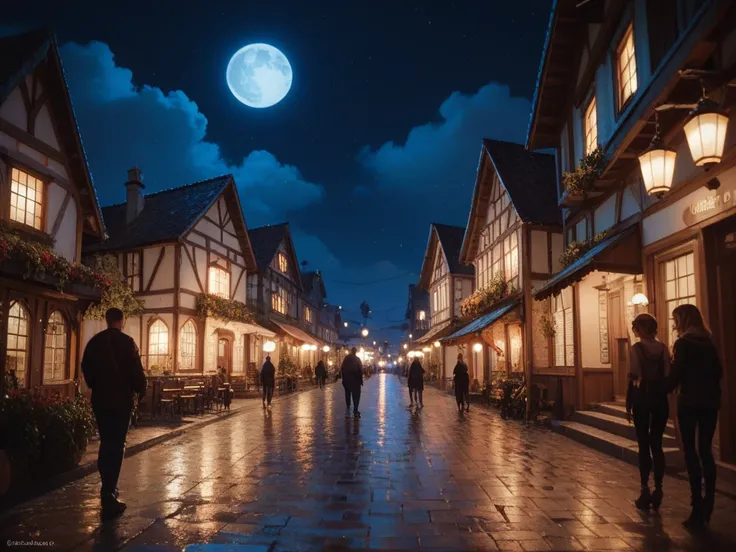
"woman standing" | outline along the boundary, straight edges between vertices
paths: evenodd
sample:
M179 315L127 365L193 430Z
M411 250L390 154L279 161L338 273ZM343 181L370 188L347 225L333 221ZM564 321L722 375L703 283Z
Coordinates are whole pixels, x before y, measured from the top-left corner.
M640 341L632 346L630 357L630 378L626 400L626 409L629 416L633 413L633 417L639 449L639 466L641 481L641 494L634 504L640 509L652 508L658 510L663 498L662 485L665 468L665 458L662 446L663 436L669 413L666 385L666 377L670 368L670 357L667 347L656 339L658 326L655 318L648 314L639 314L632 323L633 333ZM649 476L653 466L654 472L655 491L651 494L649 487Z
M700 529L709 523L714 506L716 479L716 466L712 450L712 443L715 432L720 404L720 380L723 372L721 362L710 332L706 327L701 313L693 304L683 304L673 310L674 328L679 337L674 345L674 356L668 384L669 391L679 387L678 404L678 417L686 464L690 483L692 511L690 516L683 524L687 529ZM701 479L705 479L705 495L703 496Z
M459 412L463 412L465 404L467 411L469 411L469 400L468 400L470 380L468 366L464 363L462 353L459 353L457 359L457 363L454 369L453 373L456 401L458 406Z
M324 363L321 359L317 365L315 369L315 375L317 384L320 389L324 388L325 383L327 376L327 371Z
M416 397L416 405L423 407L423 383L424 385L423 375L425 371L417 358L416 357L409 368L408 381L408 386L409 388L411 405L414 405Z

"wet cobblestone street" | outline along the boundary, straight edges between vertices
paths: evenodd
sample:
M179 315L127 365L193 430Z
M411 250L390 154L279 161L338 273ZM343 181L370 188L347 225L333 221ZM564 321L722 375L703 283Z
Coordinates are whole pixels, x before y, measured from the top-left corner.
M53 550L167 550L299 551L371 549L398 550L736 550L736 502L719 494L709 533L694 537L679 525L690 509L687 482L667 476L664 484L665 499L659 515L639 513L633 505L639 486L637 469L546 430L502 421L496 412L473 407L469 414L459 415L451 397L426 389L424 410L410 409L404 383L393 375L375 375L364 383L360 420L346 419L343 390L340 384L276 400L270 412L261 411L260 405L142 452L125 460L119 488L129 508L121 519L99 526L98 475L92 475L20 506L0 518L3 541L54 541Z

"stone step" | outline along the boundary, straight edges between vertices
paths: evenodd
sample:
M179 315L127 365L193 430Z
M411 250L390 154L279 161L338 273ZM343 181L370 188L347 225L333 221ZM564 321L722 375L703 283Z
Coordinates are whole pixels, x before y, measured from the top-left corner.
M616 415L610 414L606 411L598 410L585 410L575 412L570 419L573 421L578 422L636 441L636 432L635 427L627 422L624 409L624 417ZM668 424L665 428L664 437L666 445L668 440L672 441L672 446L678 446L675 444L675 433L673 424L668 419Z
M638 465L638 447L636 441L575 421L555 421L551 424L553 430L589 447L634 465ZM665 446L664 449L667 465L671 467L679 466L682 462L682 455L677 447Z
M607 402L594 405L591 409L604 414L621 418L621 419L626 420L626 409L624 403ZM673 436L675 435L674 430L674 425L671 419L668 419L667 426L665 430L665 434Z

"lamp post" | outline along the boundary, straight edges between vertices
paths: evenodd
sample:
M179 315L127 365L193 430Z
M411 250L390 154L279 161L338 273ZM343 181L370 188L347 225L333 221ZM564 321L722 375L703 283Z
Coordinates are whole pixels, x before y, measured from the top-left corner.
M474 375L478 376L477 375L478 369L477 357L478 359L478 353L482 351L482 344L480 343L476 343L473 345L474 359Z

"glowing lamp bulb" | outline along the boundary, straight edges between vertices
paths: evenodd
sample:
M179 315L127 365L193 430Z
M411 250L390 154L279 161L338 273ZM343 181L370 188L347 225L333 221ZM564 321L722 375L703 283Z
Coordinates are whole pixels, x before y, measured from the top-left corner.
M478 353L482 351L482 344L478 343L473 344L473 348L474 352Z
M650 303L649 302L648 298L642 293L637 293L632 297L631 301L632 305L639 306L646 306Z
M276 344L272 341L265 341L263 345L263 351L269 353L274 351L276 347Z

